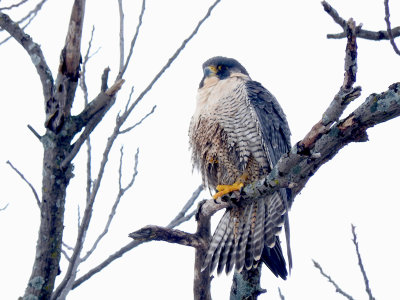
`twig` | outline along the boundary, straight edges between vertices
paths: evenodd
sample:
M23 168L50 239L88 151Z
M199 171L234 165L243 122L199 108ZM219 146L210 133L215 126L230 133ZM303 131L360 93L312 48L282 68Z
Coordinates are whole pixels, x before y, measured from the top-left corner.
M195 28L191 34L184 40L179 48L175 52L168 60L167 62L157 74L149 84L142 92L132 104L126 112L121 117L121 119L126 119L132 111L136 106L143 98L163 74L166 71L179 55L189 42L197 33L201 26L208 18L213 10L221 0L216 0L209 8L205 16L200 20Z
M37 4L34 9L33 9L26 14L23 18L16 22L21 28L23 30L27 28L37 15L41 9L44 4L47 0L43 0ZM2 10L7 10L18 7L19 6L25 3L28 0L24 0L16 4L12 5L8 7L0 8L0 12ZM7 42L10 38L9 36L2 41L0 42L0 46L1 45ZM26 25L25 23L22 27L21 24L27 20Z
M87 260L97 247L97 246L102 239L108 232L109 228L116 213L117 208L124 193L132 187L135 181L136 177L138 173L137 166L138 168L138 163L139 147L137 150L135 157L134 171L132 175L131 180L125 188L123 188L121 182L122 176L123 154L123 147L121 147L120 151L120 155L119 178L119 191L110 213L106 224L103 231L97 238L93 245L83 258L81 258L81 262Z
M323 277L325 277L335 288L337 293L338 293L344 296L345 297L350 300L354 300L354 298L342 290L332 278L324 272L322 268L319 264L319 263L314 260L312 260L314 264L314 268L315 267L319 270Z
M130 131L139 125L148 117L152 114L153 114L156 108L156 105L154 105L150 112L145 115L142 119L133 125L123 130L119 131L119 134L124 134Z
M82 69L80 79L80 86L83 92L84 96L84 102L85 108L87 107L89 102L88 97L88 89L86 83L86 67L89 60L92 56L90 53L94 35L95 28L93 25L90 38L88 45L87 51L84 57L82 64ZM86 140L87 151L86 174L86 202L90 198L91 188L92 183L91 168L91 145L90 136L88 136Z
M125 106L125 112L128 110L130 102L132 98L132 96L134 92L134 86L132 86L131 89L128 99L128 100Z
M342 33L334 34L327 34L327 39L341 39L346 37L346 23L344 19L340 17L337 11L326 1L321 1L325 11L331 16L334 21L342 27L343 31ZM389 36L388 31L384 30L376 31L365 30L361 28L361 25L356 27L356 33L358 38L363 38L363 39L379 41L382 40L390 40ZM391 31L394 38L400 36L400 26L393 28Z
M40 78L42 85L45 102L46 101L51 98L52 94L54 81L49 67L48 66L39 45L33 42L32 38L28 35L19 27L17 23L11 20L9 16L1 12L0 13L0 26L8 32L17 42L21 44L26 51L30 57L33 63Z
M40 142L42 139L42 138L38 132L30 125L29 124L27 125L28 129L39 139Z
M1 7L0 10L0 11L5 10L10 10L14 8L18 7L22 5L28 1L30 0L21 0L21 1L15 4L13 4L9 6L5 7Z
M199 195L202 191L203 189L203 185L199 185L199 187L193 192L192 196L191 196L183 207L182 209L177 215L166 227L169 228L173 228L177 226L176 224L183 218L185 217L185 215L190 208L192 207Z
M7 203L4 207L0 208L0 211L2 211L6 210L9 205L9 203Z
M38 195L35 189L32 184L28 181L22 173L15 167L13 165L8 159L6 163L21 177L21 178L24 182L28 184L28 185L32 191L36 200L39 210L41 206L41 203Z
M285 298L281 291L280 287L278 287L278 289L279 295L281 300L285 300Z
M358 260L358 264L360 268L361 273L362 273L365 285L365 288L370 300L375 300L375 299L372 294L372 292L369 285L369 281L363 264L361 256L359 250L356 232L355 231L355 227L352 223L351 226L353 238L352 240L355 246L357 256Z
M61 252L64 256L67 261L70 262L70 258L66 251L63 249L61 249Z
M134 47L136 43L142 23L143 16L145 11L145 0L142 0L142 4L141 11L140 13L138 22L135 33L130 45L130 49L127 57L125 62L121 68L121 61L120 64L120 69L117 78L118 79L122 78L122 77L126 70L129 64L133 51ZM120 1L122 0L117 0Z
M390 19L389 0L384 0L385 14L385 19L384 17L387 27L387 31L390 42L396 54L400 55L400 51L397 46L394 40L394 39L391 27Z
M120 62L119 71L120 73L124 66L124 23L124 13L122 4L122 0L118 0L119 15L120 25L119 37L120 55Z

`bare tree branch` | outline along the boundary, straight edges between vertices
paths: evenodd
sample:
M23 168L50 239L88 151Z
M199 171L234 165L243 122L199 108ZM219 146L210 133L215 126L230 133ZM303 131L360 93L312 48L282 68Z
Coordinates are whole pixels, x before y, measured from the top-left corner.
M281 291L281 290L278 286L278 290L279 294L281 300L285 300L285 298Z
M124 134L130 131L139 125L152 114L153 114L157 106L155 105L154 105L150 112L145 115L142 119L133 125L127 128L120 131L119 134Z
M12 163L8 160L6 163L18 174L21 178L30 188L31 189L34 196L36 200L38 206L40 209L41 204L40 200L35 188L33 186L25 177L16 167L14 167Z
M120 156L119 179L119 191L108 218L102 233L98 236L92 247L87 252L85 256L81 260L82 262L87 260L97 247L97 246L102 239L108 232L109 228L116 213L117 208L124 193L132 187L135 181L136 177L138 173L137 166L138 168L138 163L139 147L137 150L135 157L135 161L134 170L130 181L126 187L122 187L121 181L122 177L123 154L123 147L121 147L120 152L121 152Z
M357 256L358 260L358 264L360 268L361 273L362 273L365 285L366 291L369 297L369 300L375 300L375 299L372 294L372 292L369 285L369 281L363 264L359 249L358 245L357 236L355 231L355 227L352 223L351 226L353 238L352 240L355 246Z
M42 8L42 7L47 0L43 0L37 4L33 9L26 14L23 18L16 22L21 28L23 30L27 28L37 15ZM23 0L16 4L7 7L1 8L0 7L0 11L3 10L8 10L19 7L20 6L28 1L29 0ZM7 42L11 37L10 36L1 41L0 44L1 45ZM24 23L26 20L26 24L22 25L23 21Z
M185 215L190 208L192 207L199 195L202 191L203 189L203 185L199 185L199 187L194 191L192 195L188 200L182 209L177 215L166 227L169 228L173 228L177 226L176 224L183 218L185 217Z
M119 39L120 53L120 59L119 71L120 73L124 66L124 46L125 48L124 41L124 13L122 4L122 0L118 0L119 15L120 25Z
M4 207L0 208L0 211L2 211L6 210L9 205L9 203L7 203Z
M186 46L191 39L196 35L201 26L208 18L213 10L221 0L216 0L209 8L205 16L200 20L195 28L191 34L183 41L181 45L169 59L165 65L162 68L156 75L150 83L142 92L136 99L125 113L121 117L122 120L125 120L136 106L153 86L163 74L170 66L175 60Z
M46 101L52 97L53 87L54 81L50 70L47 64L39 45L33 42L32 38L28 35L19 27L17 23L11 20L9 16L1 12L0 13L0 27L7 31L26 51L30 57L39 75L42 85L44 97Z
M32 126L28 124L27 126L30 131L37 137L40 142L41 142L42 137Z
M314 260L312 260L314 264L314 268L315 267L319 270L323 277L325 277L335 288L337 293L338 293L344 296L345 297L350 300L354 300L354 298L342 290L332 278L324 272L322 268L319 264L319 263Z
M115 102L115 96L124 83L123 78L114 83L115 84L104 92L101 92L93 101L89 103L81 113L77 116L73 118L73 122L75 126L70 126L72 133L71 134L78 132L82 127L86 127L77 140L73 145L72 149L64 160L61 164L61 167L64 168L71 162L79 151L84 142L85 142L91 133L99 123L107 112Z
M80 86L83 92L84 96L84 105L86 109L89 103L88 89L86 83L86 67L88 62L92 55L90 55L91 47L93 40L95 28L93 25L90 38L88 45L87 51L83 60L82 65L82 69L80 79ZM90 136L88 136L86 140L87 151L86 174L86 201L88 201L90 197L92 183L91 166L92 157L91 154L91 145Z
M158 241L163 241L171 243L175 243L187 246L194 247L205 247L204 241L194 234L190 234L182 231L181 230L171 229L163 227L152 225L150 226L146 226L139 230L129 234L129 237L139 241L143 241L147 242L155 240Z
M334 21L342 27L343 31L342 33L334 34L328 34L327 37L329 39L340 39L346 37L346 22L330 4L325 1L321 1L325 11L331 16ZM390 39L388 31L384 30L376 31L365 30L361 28L360 24L356 29L356 33L358 38L363 38L363 39L379 41L382 40L388 40ZM394 38L400 36L400 26L399 26L392 29L391 31Z
M344 79L343 83L333 100L323 114L322 118L318 123L314 125L311 131L305 137L299 147L309 148L321 134L326 133L334 122L338 121L340 117L350 102L351 102L360 96L361 92L361 87L352 88L356 80L357 64L357 59L356 28L356 24L351 18L346 24L346 31L347 39L344 71L345 69Z
M385 14L385 23L386 21L388 37L393 48L396 54L400 55L400 51L397 46L394 40L394 39L391 27L390 19L389 0L384 0Z
M5 10L10 10L14 8L16 8L20 6L29 1L30 0L21 0L21 1L15 4L13 4L9 6L5 7L1 7L0 10L0 11Z
M123 63L123 55L121 56L120 54L120 59L122 58L122 60L120 60L120 68L117 78L118 79L122 78L122 77L126 70L129 64L133 51L134 47L136 43L142 23L143 16L145 11L145 0L142 0L142 4L141 11L135 33L130 45L130 49L127 57L125 63ZM120 30L120 41L121 39L121 33L122 35L122 40L123 38L123 30ZM123 0L118 0L121 4L119 3L119 4L122 8L122 2L122 1ZM123 18L120 17L120 25L122 21L123 23Z
M121 257L127 252L140 245L145 242L145 240L141 241L140 241L135 240L120 248L120 249L110 256L100 264L92 269L82 276L75 281L72 287L72 289L74 289L94 275L102 270L110 264L115 260ZM172 224L172 220L167 227L167 228L172 229L182 223L179 223L175 222L175 224ZM193 201L191 196L188 202L189 202ZM196 190L195 192L192 194L196 194ZM208 211L210 210L205 210ZM175 217L174 220L176 219Z

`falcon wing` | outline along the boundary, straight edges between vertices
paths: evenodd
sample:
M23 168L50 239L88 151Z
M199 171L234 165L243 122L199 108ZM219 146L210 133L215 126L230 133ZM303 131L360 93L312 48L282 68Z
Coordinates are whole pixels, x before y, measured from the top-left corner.
M263 146L266 152L271 168L276 164L282 155L286 153L291 149L290 136L290 129L284 113L276 98L266 89L259 83L255 81L248 81L246 85L248 97L250 103L257 115L259 129L263 140ZM292 263L290 244L290 232L288 216L288 211L292 203L292 198L290 189L281 189L279 193L286 209L284 224L285 224L285 231L287 247L287 252L289 263L289 269L291 269Z

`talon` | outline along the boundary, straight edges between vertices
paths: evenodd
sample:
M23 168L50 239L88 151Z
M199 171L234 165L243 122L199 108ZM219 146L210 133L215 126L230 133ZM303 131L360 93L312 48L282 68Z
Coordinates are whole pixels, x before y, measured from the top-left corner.
M239 182L239 181L231 185L219 185L215 188L219 191L214 196L213 194L213 198L216 199L233 191L237 191L241 189L244 185L243 182Z

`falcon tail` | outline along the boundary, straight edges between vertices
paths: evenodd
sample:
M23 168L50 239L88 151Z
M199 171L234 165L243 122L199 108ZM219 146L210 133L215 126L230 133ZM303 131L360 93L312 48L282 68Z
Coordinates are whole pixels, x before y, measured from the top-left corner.
M285 216L285 210L278 192L272 195L264 198L260 198L243 206L234 206L226 210L215 231L202 267L202 271L209 266L212 273L216 267L219 275L224 269L228 274L234 267L237 272L257 266L260 260L265 263L275 276L286 279L287 274L286 264L279 241L278 235L283 225Z

